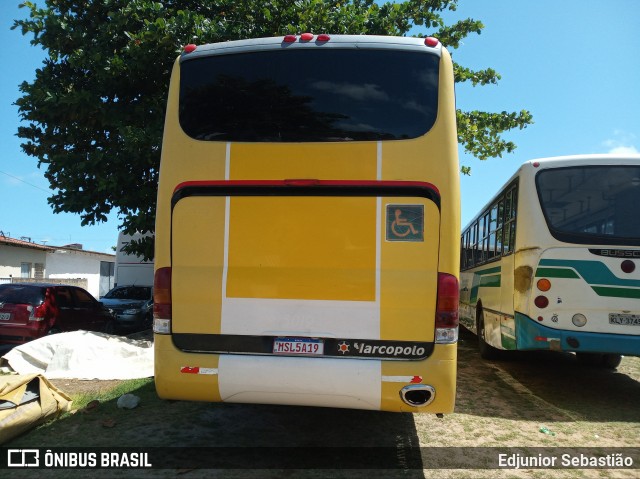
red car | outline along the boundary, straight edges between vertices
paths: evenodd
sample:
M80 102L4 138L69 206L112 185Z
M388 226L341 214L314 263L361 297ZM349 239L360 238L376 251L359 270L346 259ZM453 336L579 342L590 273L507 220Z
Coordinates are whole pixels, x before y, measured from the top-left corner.
M106 308L84 289L72 286L41 283L13 283L0 285L0 344L19 344L51 334L65 331L86 330L113 333L115 328L114 318L110 310Z

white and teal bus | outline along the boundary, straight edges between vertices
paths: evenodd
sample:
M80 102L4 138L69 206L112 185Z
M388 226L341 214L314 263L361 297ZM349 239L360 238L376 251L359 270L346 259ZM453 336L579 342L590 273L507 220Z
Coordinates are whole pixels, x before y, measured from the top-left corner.
M478 335L481 357L488 359L495 358L503 350L550 350L575 352L579 360L612 368L617 367L623 355L640 355L640 156L585 155L532 160L523 164L498 193L463 230L461 238L460 323Z

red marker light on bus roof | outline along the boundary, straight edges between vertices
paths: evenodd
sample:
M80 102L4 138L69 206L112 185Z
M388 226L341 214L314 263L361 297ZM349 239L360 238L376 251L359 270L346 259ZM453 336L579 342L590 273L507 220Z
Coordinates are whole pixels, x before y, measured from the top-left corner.
M291 43L295 42L297 38L296 35L286 35L283 40L283 42L287 43Z
M312 33L306 32L308 33L303 33L300 37L301 41L310 41L313 39L314 35Z
M197 48L197 45L193 44L189 44L184 47L184 53L188 53L187 54L194 52Z
M330 36L327 34L319 34L317 38L317 41L320 42L326 42L330 40Z
M534 168L538 168L540 165L540 163L538 162L534 162L533 165Z
M427 37L424 42L425 44L426 45L430 47L435 47L439 44L439 40L437 38L431 37Z

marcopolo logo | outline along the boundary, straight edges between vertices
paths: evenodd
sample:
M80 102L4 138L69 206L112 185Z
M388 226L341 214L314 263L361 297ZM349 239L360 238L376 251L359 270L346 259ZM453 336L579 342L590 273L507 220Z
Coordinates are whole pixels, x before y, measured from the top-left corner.
M412 356L419 357L423 356L426 351L424 347L419 347L415 345L411 346L393 345L394 344L386 345L373 345L365 343L355 343L354 348L362 355L374 355L397 356Z
M428 355L428 344L412 342L373 341L359 341L353 343L353 347L349 354L350 356L387 358L402 359L422 359Z

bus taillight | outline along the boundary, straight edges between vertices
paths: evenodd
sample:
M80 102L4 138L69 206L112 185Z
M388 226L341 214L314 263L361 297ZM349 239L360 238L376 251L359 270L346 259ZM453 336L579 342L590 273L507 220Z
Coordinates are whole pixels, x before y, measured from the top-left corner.
M171 290L171 267L163 267L156 270L154 278L154 303L153 312L154 320L153 329L155 333L162 334L170 334L171 328L172 307Z
M546 278L542 278L537 281L537 288L541 291L545 292L550 290L551 286L551 282L547 279Z
M459 300L459 287L457 278L452 275L444 273L438 273L438 280L437 301L435 323L435 339L436 343L455 343L458 339L458 332L459 318L458 314Z
M635 263L630 260L626 260L621 263L621 268L624 273L632 273L635 269Z
M549 305L549 301L547 297L540 295L535 298L534 301L535 306L541 309L545 308Z

